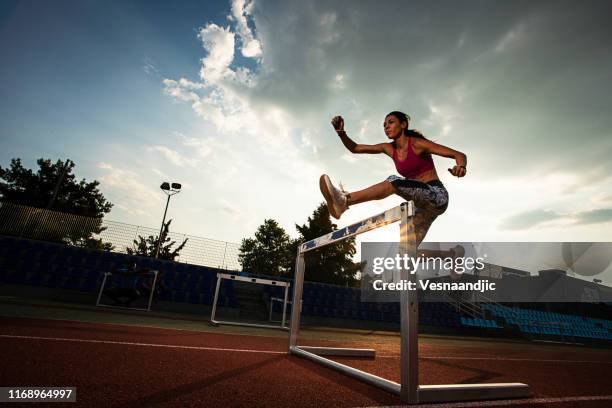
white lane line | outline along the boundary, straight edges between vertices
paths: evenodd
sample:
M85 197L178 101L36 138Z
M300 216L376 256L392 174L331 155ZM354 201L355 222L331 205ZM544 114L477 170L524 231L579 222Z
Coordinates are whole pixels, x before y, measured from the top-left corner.
M148 347L155 347L196 350L217 351L226 351L267 354L288 354L283 351L240 349L188 346L171 345L147 343L125 342L115 341L84 339L26 336L1 334L0 338L59 341L122 345ZM489 407L515 405L560 403L567 402L594 401L603 401L612 400L612 395L595 396L564 397L556 398L539 398L519 400L487 401L434 404L428 404L427 408L452 408ZM446 358L444 357L426 357L429 358ZM455 359L462 359L458 357L452 357ZM557 361L555 360L544 360L547 361ZM557 360L565 362L565 360Z
M213 351L230 351L252 353L275 354L288 354L284 351L241 349L221 348L197 346L187 346L146 343L85 339L46 337L32 336L9 335L1 334L0 338L60 341L108 344L134 346L155 347ZM536 359L514 358L480 357L434 356L419 356L423 359L444 360L474 360L497 361L539 362L564 363L612 364L612 361L571 360L551 359ZM377 355L378 358L399 358L399 355Z
M599 401L608 401L612 400L612 395L602 395L598 396L579 396L569 397L547 398L534 398L524 399L502 400L496 400L450 403L436 403L423 405L423 407L432 408L467 408L490 407L515 406L520 405L527 405L550 404L576 402ZM386 406L383 408L417 407L416 405L403 405L401 406Z
M224 351L269 354L287 354L287 351L258 350L246 349L217 348L213 347L190 346L172 345L147 343L129 342L102 340L68 338L46 337L30 336L10 335L0 334L0 338L35 340L64 341L69 342L95 343L102 344L124 345L131 346L154 347L168 348L213 351Z
M422 359L443 360L474 360L497 361L533 362L567 363L600 364L612 364L612 361L575 360L551 359L540 359L518 358L492 357L472 357L450 356L418 356ZM399 355L378 355L375 357L384 358L395 358L399 359Z

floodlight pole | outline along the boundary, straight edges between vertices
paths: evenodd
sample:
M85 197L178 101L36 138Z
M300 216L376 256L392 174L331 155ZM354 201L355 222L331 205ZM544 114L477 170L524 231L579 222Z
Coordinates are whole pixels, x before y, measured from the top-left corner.
M67 159L65 163L61 173L59 177L49 202L46 209L50 211L52 207L56 198L60 187L70 167L70 164L73 163L70 159Z
M161 241L162 235L163 230L169 202L171 195L167 195L167 201L161 225L160 230L158 237L158 244L156 250L155 258L158 258L161 245Z
M42 219L38 220L34 220L34 234L29 238L36 237L40 237L37 232L41 229L41 224L45 227L49 217L49 212L52 208L57 196L62 183L65 177L70 169L71 164L74 165L74 163L68 158L65 163L57 181L51 197L47 205L46 209L43 213ZM29 227L29 215L25 225ZM19 236L22 237L23 233L23 228Z
M167 196L167 200L158 238L158 242L156 250L155 257L157 259L159 255L160 250L162 243L162 234L164 227L166 217L170 199L171 196L180 193L180 184L178 184L178 188L175 188L176 183L172 183L172 188L168 182L164 182L160 187Z

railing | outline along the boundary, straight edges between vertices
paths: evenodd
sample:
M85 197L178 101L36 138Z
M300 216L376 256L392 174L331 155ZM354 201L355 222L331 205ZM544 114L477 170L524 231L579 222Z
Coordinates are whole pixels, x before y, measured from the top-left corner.
M112 245L111 252L126 253L128 248L132 248L140 235L145 239L150 236L158 237L159 229L106 220L99 218L82 216L26 206L0 202L0 234L44 241L55 242L71 245L92 247L92 241L99 240L99 244L106 243ZM172 241L176 241L175 248L187 238L187 242L175 261L236 271L241 270L239 259L239 244L179 233L170 232L168 236Z
M498 302L495 301L491 298L481 293L477 292L474 294L475 300L475 302L481 303L485 303L489 305L491 305L495 307L500 307L507 308L507 307ZM513 311L511 311L515 314L517 313ZM483 315L485 314L483 310Z
M443 293L443 298L452 306L459 312L467 315L473 318L485 318L485 313L479 305L464 300L460 298L458 299L452 296L447 293Z

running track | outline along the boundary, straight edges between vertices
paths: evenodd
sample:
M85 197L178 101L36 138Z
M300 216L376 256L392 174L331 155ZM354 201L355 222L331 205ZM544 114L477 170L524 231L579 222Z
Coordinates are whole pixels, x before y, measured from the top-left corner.
M69 406L100 407L172 406L236 407L241 406L274 407L314 407L393 406L402 404L397 397L301 358L286 355L287 338L139 327L125 325L0 317L0 349L2 353L0 386L77 386L77 403ZM420 375L422 384L521 381L531 385L535 397L525 400L433 405L449 407L482 406L612 407L612 351L527 344L445 341L433 341L420 344ZM378 355L375 360L338 360L395 381L399 380L397 347L389 342L374 343ZM304 344L352 345L373 345L367 341L345 342L317 341Z

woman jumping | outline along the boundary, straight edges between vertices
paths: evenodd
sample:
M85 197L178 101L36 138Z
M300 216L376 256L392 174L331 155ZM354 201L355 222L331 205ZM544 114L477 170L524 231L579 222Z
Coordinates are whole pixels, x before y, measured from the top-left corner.
M404 113L395 110L387 115L383 124L385 134L393 142L370 145L358 144L349 138L344 129L344 119L340 116L333 117L331 123L346 148L353 153L385 154L392 158L398 172L402 177L391 175L386 180L362 190L349 193L333 186L329 177L325 175L320 176L320 189L326 201L330 214L337 220L350 205L375 200L383 199L395 193L407 201L413 201L416 208L414 219L417 245L421 243L434 220L445 211L448 205L448 192L438 177L431 154L455 159L456 165L448 171L455 177L465 177L467 159L465 154L425 139L421 133L408 129L410 118Z

